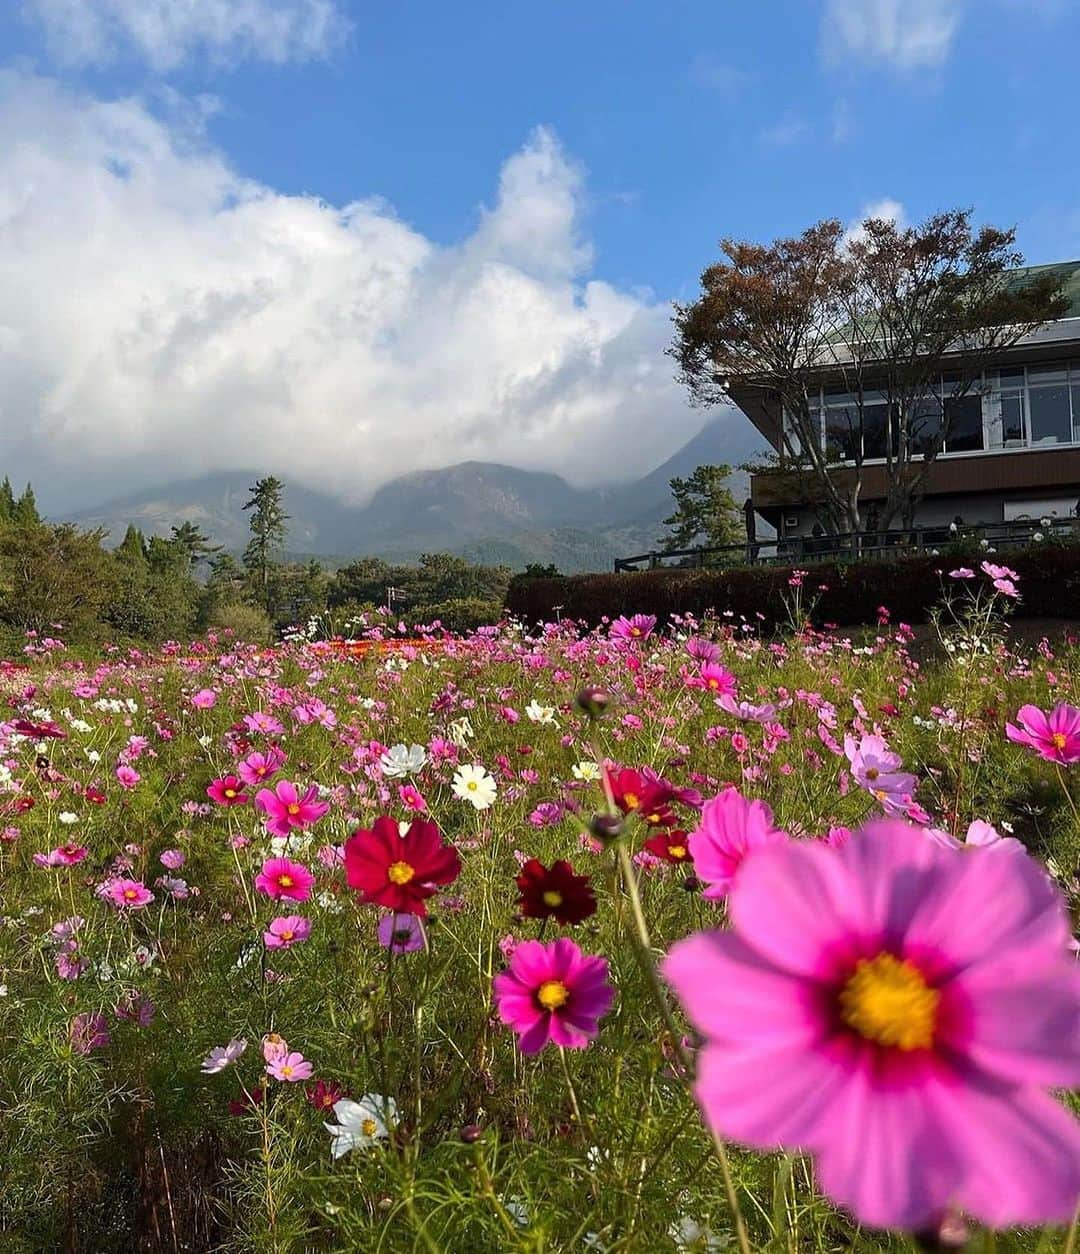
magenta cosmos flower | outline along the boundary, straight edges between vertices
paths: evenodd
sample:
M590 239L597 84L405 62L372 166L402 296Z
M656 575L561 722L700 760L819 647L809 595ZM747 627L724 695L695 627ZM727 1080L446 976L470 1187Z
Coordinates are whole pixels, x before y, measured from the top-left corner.
M584 955L577 945L569 939L561 938L547 944L531 940L519 944L513 952L508 969L495 976L493 986L496 1008L501 1021L517 1033L519 1047L524 1054L538 1053L549 1041L566 1048L583 1048L597 1035L599 1019L609 1010L614 997L614 990L608 981L608 964L603 958Z
M315 879L311 872L303 865L286 858L271 858L266 861L255 879L255 887L273 900L286 900L305 901L309 899Z
M329 803L317 801L318 791L314 785L301 797L295 785L286 780L280 780L273 790L266 788L262 789L256 794L255 805L266 814L266 828L273 835L284 837L289 835L292 830L305 828L320 819L329 809Z
M1006 724L1006 734L1009 740L1030 747L1046 760L1067 765L1080 761L1080 709L1063 703L1054 707L1048 714L1031 705L1021 707L1017 715L1018 726L1011 723Z
M225 776L214 779L206 790L207 795L217 804L223 806L235 806L245 804L248 800L248 796L243 790L243 782L235 775L230 774Z
M154 900L154 894L142 883L133 879L117 878L108 881L99 888L99 893L116 906L123 909L143 908Z
M704 804L699 827L687 839L696 874L707 886L702 895L709 900L722 899L730 892L742 862L750 851L787 839L786 833L774 827L772 811L766 803L760 800L748 801L732 786Z
M704 1040L695 1092L706 1120L720 1134L758 1148L790 1147L814 1152L822 1190L867 1225L917 1230L935 1224L952 1205L995 1227L1068 1220L1080 1193L1080 1128L1044 1088L1080 1081L1080 972L1067 953L1068 929L1060 898L1043 870L1027 857L958 856L902 822L878 820L837 850L817 842L789 842L758 851L744 864L729 903L733 931L697 934L673 946L662 970Z
M628 642L633 642L643 640L650 636L657 624L657 618L653 615L636 614L630 617L621 616L612 623L608 633L612 639Z

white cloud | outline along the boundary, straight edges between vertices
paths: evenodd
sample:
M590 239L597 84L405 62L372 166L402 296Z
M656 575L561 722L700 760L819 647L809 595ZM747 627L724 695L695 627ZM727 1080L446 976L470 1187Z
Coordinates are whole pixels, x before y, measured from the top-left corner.
M729 63L713 52L701 51L694 56L689 68L688 75L691 82L695 87L715 92L730 100L742 94L752 81L751 73Z
M284 194L239 176L191 125L162 122L137 99L106 102L77 95L46 79L0 72L0 468L20 480L33 477L41 497L90 504L108 493L218 470L259 468L358 501L395 474L473 458L561 472L578 483L629 477L655 466L700 426L703 416L687 407L663 350L671 335L668 306L594 278L580 224L584 179L549 131L540 129L503 165L498 196L469 237L452 247L437 246L375 199L339 206Z
M158 71L170 71L192 56L208 57L216 63L252 58L278 64L315 59L329 54L345 37L350 27L335 0L22 0L25 13L44 30L52 56L63 65L104 64L122 55L136 55Z
M847 57L888 63L901 70L940 67L947 58L961 18L964 0L827 0L823 25L823 46L827 60L837 61Z
M762 139L768 144L775 146L788 146L796 143L808 135L810 129L808 123L803 119L792 117L783 120L765 129L762 133Z
M884 198L865 204L857 216L848 223L842 242L844 246L856 241L862 240L865 236L865 222L874 219L891 222L902 228L907 226L906 212L902 203L892 198Z

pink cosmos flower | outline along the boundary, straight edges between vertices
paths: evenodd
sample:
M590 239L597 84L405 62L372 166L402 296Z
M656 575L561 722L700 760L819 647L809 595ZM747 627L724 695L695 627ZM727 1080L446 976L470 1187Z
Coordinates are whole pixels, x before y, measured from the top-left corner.
M981 570L994 581L1001 580L1007 580L1014 581L1019 579L1018 573L1006 566L998 565L984 560L981 564Z
M104 882L96 891L120 909L132 909L144 907L154 900L154 895L143 883L130 879L116 878Z
M727 713L743 721L768 722L776 715L778 707L774 704L764 704L758 705L742 700L737 700L730 693L725 693L717 700L717 705Z
M170 870L179 870L184 864L186 859L182 851L175 849L167 849L160 854L159 859L163 866Z
M927 836L943 847L957 850L984 849L1025 854L1026 850L1022 842L1013 837L1004 837L989 823L976 819L968 827L964 841L960 841L949 833L941 829L930 827L926 829Z
M395 912L384 915L378 923L377 932L379 943L393 953L398 955L415 951L424 947L424 933L422 920L412 913Z
M51 850L48 855L35 855L34 860L37 865L52 867L76 865L84 860L88 853L88 848L78 845L70 844Z
M732 672L718 663L711 661L701 663L696 683L708 691L719 696L721 700L732 700L737 687L737 678Z
M267 949L280 949L287 948L307 940L311 932L311 921L301 916L294 915L275 918L263 934L264 943Z
M115 775L119 783L126 789L134 789L141 780L140 774L132 767L125 765L121 765L116 768Z
M214 1047L202 1062L201 1070L206 1074L215 1074L222 1071L243 1054L247 1047L247 1040L243 1038L232 1038L226 1046Z
M1021 707L1017 715L1017 725L1006 723L1007 739L1031 748L1047 761L1068 765L1080 761L1080 708L1062 703L1055 706L1047 715L1032 704Z
M615 992L608 980L608 964L603 958L584 955L577 945L565 937L546 944L532 940L519 943L512 954L508 969L494 976L493 987L496 1008L501 1021L517 1033L519 1049L525 1054L538 1053L549 1041L566 1048L584 1048L597 1035L599 1019L609 1011Z
M78 1015L72 1020L69 1030L69 1038L72 1048L79 1054L86 1055L97 1049L103 1048L109 1045L111 1041L107 1020L103 1014L87 1012Z
M237 774L244 783L250 786L257 786L274 775L285 763L287 755L277 746L271 746L265 753L253 752L240 762L237 767Z
M296 829L302 829L314 823L329 811L329 803L317 801L318 791L313 784L301 798L295 785L286 780L280 780L273 790L266 788L260 790L255 799L255 805L267 815L266 828L271 834L284 837Z
M252 714L244 716L242 721L247 729L252 732L273 735L280 735L284 730L283 724L276 718L262 711L258 711Z
M192 705L198 709L210 709L216 704L217 698L217 693L211 689L202 689L194 694L191 699Z
M281 1058L277 1058L267 1064L266 1071L272 1077L280 1081L297 1082L309 1079L313 1073L313 1066L311 1062L305 1059L301 1053L293 1051Z
M901 771L902 759L898 754L890 750L882 737L874 735L866 735L857 742L850 736L845 737L844 750L849 762L853 778L883 804L892 798L909 797L914 793L917 781L914 776Z
M629 643L645 640L656 627L657 619L654 615L636 614L629 618L621 616L612 623L609 632L611 638Z
M410 784L398 786L399 799L406 809L419 813L426 812L427 806L425 799L416 787Z
M708 885L702 893L709 900L722 900L731 891L744 860L753 851L788 839L786 832L774 828L772 810L761 800L748 801L732 786L704 804L700 826L689 835L688 844L696 875Z
M213 780L206 790L207 795L219 805L228 807L245 804L248 800L248 795L243 792L243 786L241 780L236 776L230 774Z
M949 572L949 577L954 579L963 580L971 579L975 578L975 572L969 568L964 567L960 567Z
M285 900L305 901L310 898L315 878L305 866L288 858L282 857L268 859L255 879L255 887L273 900Z
M816 842L791 842L760 850L744 867L729 902L733 931L700 933L674 945L662 970L702 1036L696 1095L706 1120L720 1134L759 1148L795 1147L815 1153L822 1190L866 1224L917 1230L934 1225L954 1205L992 1226L1067 1221L1080 1194L1080 1128L1044 1090L1080 1082L1080 972L1067 955L1068 927L1060 896L1040 867L1026 857L957 856L905 824L880 819L837 850Z

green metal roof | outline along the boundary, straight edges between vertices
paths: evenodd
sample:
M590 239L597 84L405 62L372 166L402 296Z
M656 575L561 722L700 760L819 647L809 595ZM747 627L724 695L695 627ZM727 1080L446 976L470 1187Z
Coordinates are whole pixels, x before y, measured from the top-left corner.
M1010 286L1014 285L1019 286L1025 282L1046 274L1052 274L1059 281L1061 293L1069 300L1069 307L1065 317L1080 317L1080 260L1024 267L1010 271Z

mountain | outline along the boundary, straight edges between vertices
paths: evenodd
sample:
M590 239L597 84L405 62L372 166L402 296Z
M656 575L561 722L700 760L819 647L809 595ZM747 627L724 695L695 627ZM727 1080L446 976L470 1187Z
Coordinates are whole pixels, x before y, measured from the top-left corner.
M763 447L752 427L743 421L714 420L662 465L635 482L597 490L577 489L557 475L473 460L437 470L410 473L384 484L364 507L346 506L323 494L287 482L284 503L290 516L288 545L291 557L314 555L332 561L368 554L399 561L413 560L422 552L455 551L473 560L521 567L530 562L553 563L564 571L610 569L613 558L654 548L671 505L669 478L688 475L700 464L742 463ZM219 472L125 497L70 516L80 526L104 528L116 543L131 522L148 534L168 535L172 526L187 521L198 524L215 542L239 553L248 540L248 517L242 510L257 473ZM745 475L738 471L731 479L737 501L746 493Z

